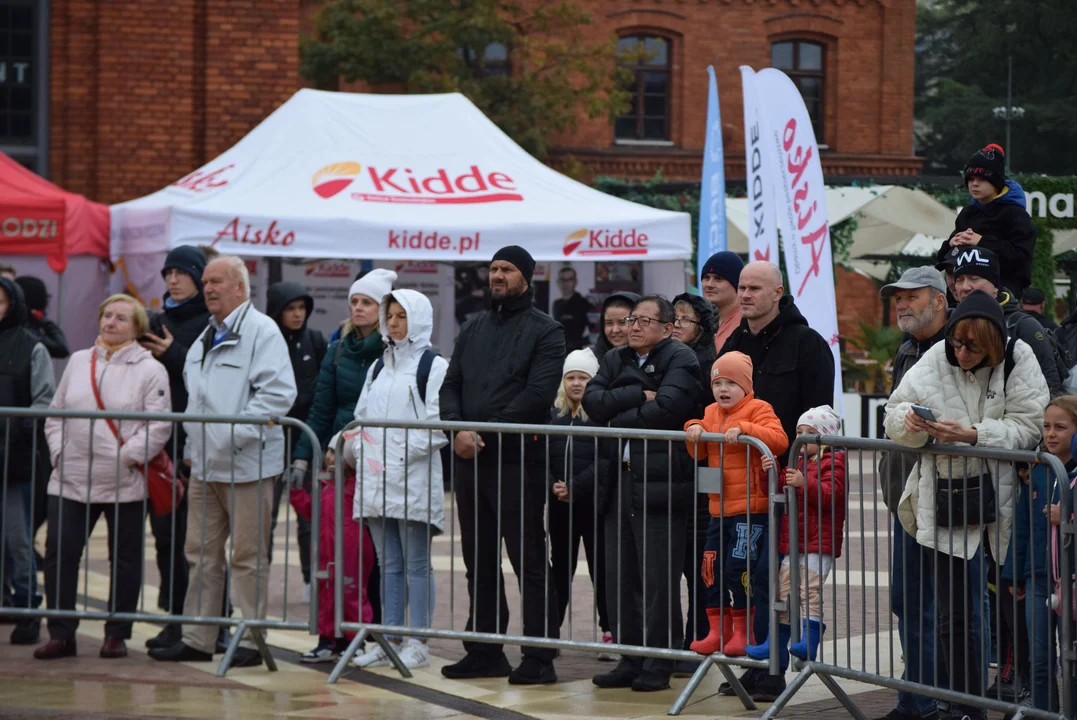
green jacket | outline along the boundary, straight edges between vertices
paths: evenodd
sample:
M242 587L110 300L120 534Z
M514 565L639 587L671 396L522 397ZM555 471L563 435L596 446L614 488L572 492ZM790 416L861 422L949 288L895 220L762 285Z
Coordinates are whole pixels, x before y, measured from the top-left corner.
M380 358L384 350L381 335L376 331L363 340L354 332L331 344L327 350L320 369L316 386L314 401L306 420L307 424L318 437L323 452L334 435L354 419L355 408L364 385L368 369ZM308 437L304 434L298 442L293 459L312 460L312 450Z

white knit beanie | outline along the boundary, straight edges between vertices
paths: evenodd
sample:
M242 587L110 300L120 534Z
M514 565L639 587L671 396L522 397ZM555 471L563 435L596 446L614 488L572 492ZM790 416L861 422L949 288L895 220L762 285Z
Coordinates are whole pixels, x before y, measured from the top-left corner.
M596 375L599 369L599 362L590 348L583 348L585 349L576 350L568 354L565 360L563 368L563 377L570 372L577 371L585 373L592 378Z
M364 295L371 298L380 304L385 296L391 292L393 283L397 280L397 273L390 270L378 268L370 271L353 283L349 291L348 297L358 294Z
M841 419L832 407L825 405L812 408L802 414L797 422L797 426L809 426L821 435L841 435Z

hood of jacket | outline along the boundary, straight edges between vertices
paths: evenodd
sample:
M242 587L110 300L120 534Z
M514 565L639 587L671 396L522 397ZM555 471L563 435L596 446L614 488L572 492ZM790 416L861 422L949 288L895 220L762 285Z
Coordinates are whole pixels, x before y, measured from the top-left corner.
M958 322L967 318L984 318L992 322L1000 331L1004 345L1007 341L1007 335L1004 311L999 301L983 291L977 290L968 295L951 313L946 328L946 337L950 335ZM947 360L953 367L960 367L954 348L946 341L945 348ZM987 362L986 358L977 369Z
M28 308L21 290L15 282L5 278L0 278L0 287L8 297L8 310L0 320L0 332L13 328L24 327L28 321Z
M388 350L395 352L403 352L409 355L418 354L431 347L431 341L433 326L433 314L432 305L428 298L420 292L409 289L398 289L385 296L379 310L380 333ZM388 324L388 308L392 301L399 303L407 314L408 336L402 341L394 341L391 337Z
M717 320L714 306L702 296L690 293L682 293L673 299L673 305L683 301L690 304L700 319L699 324L700 336L688 346L694 349L704 345L713 345L715 335L717 331Z
M987 205L995 204L1004 205L1016 205L1023 209L1027 208L1027 201L1024 190L1020 184L1014 180L1009 179L1005 181L1007 189L1006 193L1002 197L989 201ZM971 204L981 208L985 207L985 204L978 200L973 199Z
M305 327L313 311L314 302L312 297L304 286L296 282L284 281L271 285L267 291L267 297L266 314L280 326L281 320L280 316L287 305L296 300L303 299L306 306L306 318L303 323Z
M135 364L154 359L152 353L144 348L138 342L132 342L113 352L109 355L109 351L96 343L90 350L97 355L98 363L107 361L111 364Z
M627 291L618 291L610 294L603 303L600 314L599 325L600 330L598 339L593 348L596 357L600 362L605 354L613 348L609 343L605 335L605 318L606 310L613 301L618 299L625 300L633 306L638 302L641 296L636 293Z

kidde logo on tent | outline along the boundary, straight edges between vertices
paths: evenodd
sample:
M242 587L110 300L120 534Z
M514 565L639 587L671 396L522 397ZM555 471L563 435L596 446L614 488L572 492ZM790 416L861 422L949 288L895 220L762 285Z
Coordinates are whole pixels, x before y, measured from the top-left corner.
M565 256L624 255L647 255L648 235L635 229L628 230L620 229L594 229L582 228L567 236L564 241L563 252Z
M347 188L359 174L362 166L356 162L347 161L326 165L315 172L312 178L313 191L323 198L331 198Z
M524 199L512 177L502 172L485 170L478 165L471 165L463 173L441 167L430 171L421 171L406 167L366 166L363 173L359 163L344 162L326 166L314 175L314 190L323 198L333 197L354 181L361 187L350 194L355 201L418 204L465 204L520 201Z
M350 278L353 274L352 267L347 261L322 261L308 264L305 272L305 276L337 278Z

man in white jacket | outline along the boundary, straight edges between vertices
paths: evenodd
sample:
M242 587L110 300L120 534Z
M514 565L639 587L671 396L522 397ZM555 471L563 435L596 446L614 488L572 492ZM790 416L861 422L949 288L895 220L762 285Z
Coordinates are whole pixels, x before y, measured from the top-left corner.
M245 618L265 618L269 572L266 537L270 528L274 478L284 469L284 434L280 426L208 424L184 422L187 437L183 460L190 465L188 532L185 550L190 569L190 582L184 606L190 614L213 617L221 610L224 587L228 535L233 535L230 556L232 598ZM259 417L287 415L298 393L287 346L275 322L251 306L249 276L244 262L236 257L221 256L207 265L203 277L205 302L211 314L210 325L192 345L186 357L184 376L189 395L187 414L246 415ZM150 657L164 661L211 661L217 635L215 626L184 625L182 640L173 646L150 651ZM235 654L233 666L260 665L261 657L248 640Z

